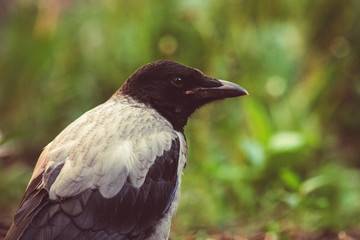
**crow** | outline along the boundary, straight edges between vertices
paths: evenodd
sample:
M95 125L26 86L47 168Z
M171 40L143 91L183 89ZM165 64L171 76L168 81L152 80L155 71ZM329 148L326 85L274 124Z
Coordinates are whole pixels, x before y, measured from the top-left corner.
M25 193L7 235L5 240L26 239L62 239L133 240L152 239L156 240L169 239L171 220L175 213L180 199L180 188L182 172L186 164L187 150L184 128L188 119L197 108L216 100L249 94L243 88L233 83L208 77L200 71L172 61L157 61L144 66L137 70L109 100L85 113L67 127L51 142L45 147L39 158Z

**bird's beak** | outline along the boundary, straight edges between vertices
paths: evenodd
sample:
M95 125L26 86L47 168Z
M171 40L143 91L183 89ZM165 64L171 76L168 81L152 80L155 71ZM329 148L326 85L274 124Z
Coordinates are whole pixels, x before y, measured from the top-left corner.
M223 80L214 79L206 76L203 81L201 85L203 86L199 87L196 87L190 90L186 91L186 93L185 94L194 96L194 98L201 99L205 99L214 100L228 98L236 97L245 95L249 95L247 91L242 87L234 83L233 83Z

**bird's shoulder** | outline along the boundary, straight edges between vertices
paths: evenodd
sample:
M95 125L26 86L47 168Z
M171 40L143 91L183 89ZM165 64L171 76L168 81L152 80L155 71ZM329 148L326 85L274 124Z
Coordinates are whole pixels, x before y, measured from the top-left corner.
M120 190L128 176L136 187L141 185L149 168L154 162L155 158L171 148L172 141L182 135L174 130L169 122L154 110L146 105L127 99L121 99L107 102L87 112L71 124L62 132L47 146L46 167L47 171L61 166L61 171L50 187L50 198L64 197L71 196L88 188L99 188L101 193L107 197L111 197Z

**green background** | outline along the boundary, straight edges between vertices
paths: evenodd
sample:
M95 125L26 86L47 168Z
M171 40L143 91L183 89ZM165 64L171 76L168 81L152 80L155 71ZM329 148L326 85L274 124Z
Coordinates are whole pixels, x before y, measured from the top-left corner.
M291 231L314 233L360 229L360 14L360 2L355 0L304 0L300 1L280 0L224 0L181 0L161 1L121 0L93 1L54 0L44 1L25 0L11 1L7 0L0 3L0 221L2 226L8 226L23 194L35 163L42 149L66 126L86 111L107 100L138 67L161 58L174 60L199 69L210 76L235 82L248 90L250 96L216 102L201 109L192 116L185 130L189 147L188 163L183 179L181 204L172 226L172 239L182 239L192 234L189 239L204 239L210 235L225 232L232 235L251 236L260 232L281 239L292 239Z

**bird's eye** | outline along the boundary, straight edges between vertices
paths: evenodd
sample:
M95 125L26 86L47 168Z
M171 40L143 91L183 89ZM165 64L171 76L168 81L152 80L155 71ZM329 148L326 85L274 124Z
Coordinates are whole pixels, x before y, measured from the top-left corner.
M173 85L177 87L182 87L184 84L184 82L182 78L178 77L175 77L171 79L172 86Z

